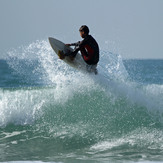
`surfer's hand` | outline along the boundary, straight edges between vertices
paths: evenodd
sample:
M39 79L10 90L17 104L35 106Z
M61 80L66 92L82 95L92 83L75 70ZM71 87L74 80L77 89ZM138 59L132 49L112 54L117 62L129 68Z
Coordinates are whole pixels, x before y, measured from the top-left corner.
M71 44L64 44L67 46L71 46Z

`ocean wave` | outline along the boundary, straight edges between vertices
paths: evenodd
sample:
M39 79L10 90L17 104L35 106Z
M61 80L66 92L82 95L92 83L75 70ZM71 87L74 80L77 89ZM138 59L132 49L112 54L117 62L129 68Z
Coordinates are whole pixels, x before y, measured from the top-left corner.
M136 150L143 150L147 147L147 150L163 150L161 145L163 141L162 134L163 89L162 85L152 84L141 84L132 80L127 72L120 56L106 51L100 51L101 55L101 59L98 68L99 75L94 75L84 74L70 67L56 58L47 41L42 40L9 52L6 61L12 72L18 76L18 80L21 80L17 86L10 88L6 86L0 89L0 125L1 129L0 136L0 141L10 139L11 154L12 156L12 148L16 144L24 142L26 147L30 144L33 149L35 144L40 146L40 139L42 143L40 149L47 144L54 143L55 147L52 151L55 153L63 153L66 151L65 157L70 154L69 151L76 150L73 154L78 156L78 149L83 149L88 156L93 159L97 157L102 158L109 156L113 157L117 153L122 154L126 157L128 150L134 151L133 158L138 157ZM124 153L120 152L123 147ZM27 83L22 86L21 83Z

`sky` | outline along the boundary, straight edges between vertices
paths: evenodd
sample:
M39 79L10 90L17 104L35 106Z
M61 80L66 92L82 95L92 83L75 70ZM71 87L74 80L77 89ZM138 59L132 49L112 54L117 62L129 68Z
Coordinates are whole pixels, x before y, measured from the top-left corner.
M123 59L134 58L140 58L147 59L145 58L163 59L163 0L79 0L7 0L0 0L0 58L3 58L10 49L22 46L26 46L31 43L37 40L46 40L50 36L54 37L66 43L72 43L81 40L78 29L82 25L88 25L90 29L90 33L98 42L101 50L107 50L121 55Z

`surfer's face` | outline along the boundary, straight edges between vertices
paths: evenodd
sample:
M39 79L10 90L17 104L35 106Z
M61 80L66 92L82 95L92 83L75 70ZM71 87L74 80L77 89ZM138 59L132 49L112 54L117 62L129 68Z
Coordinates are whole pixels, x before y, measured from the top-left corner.
M87 35L83 32L85 31L80 31L80 36L83 38L87 37L85 36Z

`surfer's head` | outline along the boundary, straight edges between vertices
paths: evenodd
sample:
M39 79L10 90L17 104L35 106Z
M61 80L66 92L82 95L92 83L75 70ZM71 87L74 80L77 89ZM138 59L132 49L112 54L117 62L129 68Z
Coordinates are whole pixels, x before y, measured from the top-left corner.
M80 34L81 37L84 38L89 34L89 29L86 25L82 25L79 30Z

